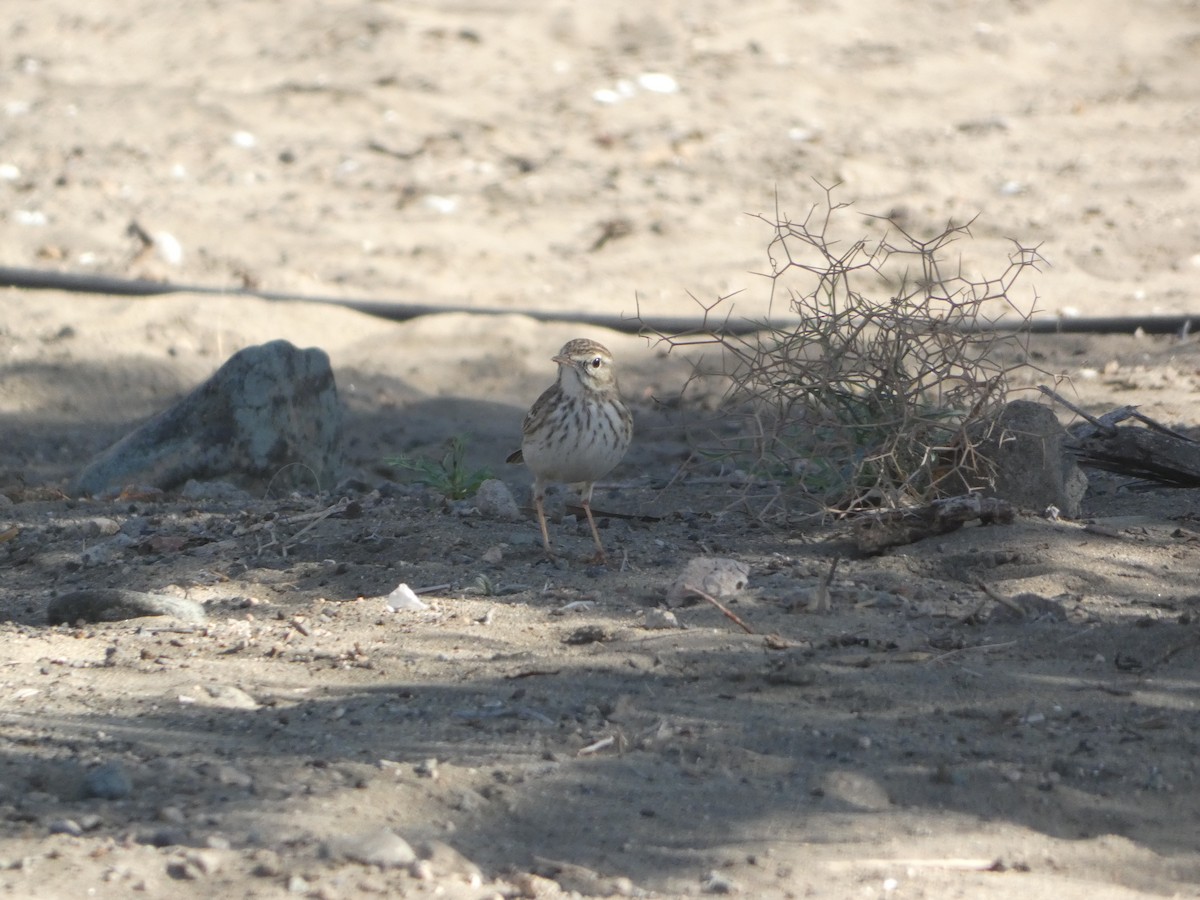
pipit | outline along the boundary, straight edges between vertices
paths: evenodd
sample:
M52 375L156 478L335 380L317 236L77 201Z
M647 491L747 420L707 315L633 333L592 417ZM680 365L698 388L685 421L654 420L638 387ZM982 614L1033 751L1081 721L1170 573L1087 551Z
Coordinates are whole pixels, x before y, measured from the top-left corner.
M507 458L508 463L525 463L534 475L533 496L546 554L553 557L544 510L545 489L548 482L557 482L575 486L598 549L593 561L606 564L607 559L590 507L595 482L613 469L625 455L632 438L632 415L621 399L612 354L602 345L589 339L576 339L565 344L553 360L559 367L556 383L543 392L524 419L522 447Z

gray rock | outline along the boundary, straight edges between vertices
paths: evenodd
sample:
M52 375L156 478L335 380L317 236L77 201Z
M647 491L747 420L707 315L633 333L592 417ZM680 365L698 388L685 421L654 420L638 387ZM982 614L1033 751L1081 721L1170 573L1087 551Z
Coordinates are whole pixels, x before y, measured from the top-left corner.
M484 518L511 521L517 521L521 516L520 510L511 492L505 483L497 479L488 479L481 484L474 499L474 505Z
M737 560L715 557L696 557L690 560L669 588L667 598L668 606L674 607L682 605L698 595L694 592L698 589L718 599L734 598L747 586L749 575L749 566Z
M886 790L881 783L869 776L860 772L845 770L833 770L820 774L814 781L811 792L850 810L880 812L891 808L892 802Z
M673 612L656 608L647 610L644 615L644 627L649 630L656 630L675 629L680 627L677 616Z
M121 764L116 762L104 764L87 773L84 780L84 793L85 797L109 800L118 800L128 798L131 794L133 789L131 779Z
M229 478L251 486L308 484L333 485L340 463L341 409L328 356L320 349L299 350L287 341L280 340L238 351L203 385L90 461L73 485L73 493L84 495L115 491L130 483L171 490L191 479Z
M79 556L80 565L85 568L109 565L119 558L128 549L136 543L135 539L123 534L118 534L117 536L109 540L93 544L82 550Z
M225 854L218 850L210 849L191 850L185 855L184 868L184 874L187 878L195 880L217 874L223 868L225 861Z
M50 625L73 624L79 621L94 622L112 622L145 616L169 616L186 622L203 622L206 618L203 606L189 599L116 588L101 588L75 591L51 600L47 609L47 620Z
M199 699L203 705L221 708L251 711L261 709L260 705L250 694L235 685L211 684L203 686L203 691L207 696Z
M186 846L191 838L187 830L181 827L171 826L163 826L139 836L138 842L152 847L161 848L176 846Z
M84 830L81 825L71 818L55 820L49 824L49 833L53 835L58 834L64 834L75 837L83 836Z
M742 893L742 888L739 883L726 875L713 870L707 873L701 883L701 891L706 894L727 895L733 895Z
M1088 481L1072 455L1064 450L1065 430L1050 408L1031 401L1017 400L1007 404L979 445L979 453L996 465L993 482L984 489L988 494L1008 501L1017 507L1039 513L1053 505L1067 518L1078 518Z
M419 844L416 848L418 858L412 865L411 874L420 880L424 872L432 876L423 880L431 880L438 877L456 876L476 886L482 884L483 878L482 870L472 861L450 845L438 840L429 840Z
M410 844L386 827L378 830L331 840L324 846L324 853L328 858L339 859L346 859L383 868L408 866L416 860L416 855Z

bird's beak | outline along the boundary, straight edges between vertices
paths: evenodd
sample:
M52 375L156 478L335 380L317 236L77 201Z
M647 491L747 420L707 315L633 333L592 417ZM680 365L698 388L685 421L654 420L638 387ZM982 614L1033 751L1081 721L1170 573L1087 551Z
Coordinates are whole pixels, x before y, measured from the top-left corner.
M572 365L572 361L568 356L559 355L551 358L552 360L560 366L567 366Z

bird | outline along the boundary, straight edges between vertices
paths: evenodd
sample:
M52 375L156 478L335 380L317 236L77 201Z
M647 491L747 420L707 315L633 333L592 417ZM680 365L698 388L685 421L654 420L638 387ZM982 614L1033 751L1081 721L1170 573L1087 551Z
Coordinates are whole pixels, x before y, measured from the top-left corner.
M546 555L553 557L544 508L545 489L549 482L569 484L577 490L596 545L595 563L607 564L607 558L592 514L590 504L595 482L610 472L624 458L633 438L633 416L621 397L612 354L605 346L589 338L568 341L552 359L558 366L557 380L538 397L523 421L521 447L507 457L507 463L527 465L534 477L533 497Z

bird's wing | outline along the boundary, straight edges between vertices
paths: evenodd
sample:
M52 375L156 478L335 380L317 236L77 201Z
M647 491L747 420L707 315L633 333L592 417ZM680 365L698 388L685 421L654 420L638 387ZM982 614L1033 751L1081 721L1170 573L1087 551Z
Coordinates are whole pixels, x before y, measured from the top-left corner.
M556 404L556 397L560 392L557 382L545 390L535 402L525 417L522 426L523 436L527 436L539 429Z

